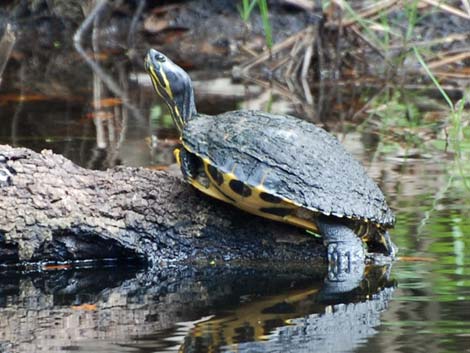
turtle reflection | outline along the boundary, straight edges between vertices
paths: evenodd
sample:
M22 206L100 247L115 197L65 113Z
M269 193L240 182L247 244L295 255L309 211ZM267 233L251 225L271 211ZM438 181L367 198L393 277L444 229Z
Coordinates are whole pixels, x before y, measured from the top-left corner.
M279 294L256 297L233 310L213 317L207 320L196 323L187 336L181 350L183 352L233 352L343 352L354 351L355 347L375 333L374 327L380 325L380 314L386 310L394 289L394 282L389 280L389 267L367 267L365 279L355 288L348 292L343 292L334 294L327 282L323 285L316 283L301 289L287 288Z

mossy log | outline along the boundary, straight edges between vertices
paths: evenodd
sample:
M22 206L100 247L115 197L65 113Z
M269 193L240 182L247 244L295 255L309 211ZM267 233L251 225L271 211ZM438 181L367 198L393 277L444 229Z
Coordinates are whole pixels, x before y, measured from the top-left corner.
M87 170L50 151L35 152L28 149L0 145L0 264L15 264L107 259L120 259L137 258L146 260L151 264L201 262L257 261L270 262L323 262L325 250L321 242L296 228L249 215L231 206L206 197L185 183L178 177L162 171L154 171L142 168L121 167L104 171Z

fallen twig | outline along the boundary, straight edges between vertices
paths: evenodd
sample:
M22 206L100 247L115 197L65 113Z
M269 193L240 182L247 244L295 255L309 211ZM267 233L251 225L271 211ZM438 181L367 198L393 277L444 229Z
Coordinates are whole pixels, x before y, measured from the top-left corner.
M429 4L449 13L466 19L470 19L470 15L456 8L446 4L439 0L440 1L432 0L419 0L423 3Z
M365 19L373 16L380 12L383 14L387 13L392 10L395 5L401 1L399 0L387 0L385 1L380 1L377 3L360 11L358 11L355 18L343 19L341 21L341 25L344 27L348 27L352 25L357 23L358 19ZM325 25L327 28L336 27L340 27L340 21L328 21ZM337 6L344 8L343 0L334 0Z
M470 52L466 50L466 52L446 56L443 58L439 60L429 62L428 60L427 64L430 69L434 69L442 66L460 61L466 59L470 57Z

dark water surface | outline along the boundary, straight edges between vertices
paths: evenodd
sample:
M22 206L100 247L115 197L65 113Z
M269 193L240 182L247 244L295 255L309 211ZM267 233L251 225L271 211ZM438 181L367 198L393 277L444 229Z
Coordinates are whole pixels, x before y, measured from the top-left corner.
M427 352L470 352L470 176L468 133L464 127L456 133L464 136L460 143L450 141L446 150L442 123L429 117L444 112L418 104L415 119L426 122L421 125L400 119L400 107L395 109L390 124L377 125L377 117L366 109L350 123L347 118L354 114L344 107L362 106L377 92L376 88L354 86L330 89L323 104L302 106L276 93L254 85L233 84L229 79L214 79L214 73L193 72L199 110L210 114L238 108L269 109L277 113L289 113L326 125L364 165L383 190L397 216L397 226L391 233L401 256L392 268L371 267L358 287L343 297L330 296L324 284L324 269L295 268L291 269L217 267L179 270L167 269L152 274L130 266L73 269L59 266L33 273L0 273L0 352L72 352ZM0 143L29 147L35 150L50 149L87 168L103 169L117 165L165 167L173 162L172 151L178 140L165 108L158 103L141 66L134 67L125 61L103 61L102 65L124 90L129 98L126 104L109 91L79 58L74 59L74 72L81 80L72 80L66 75L54 72L54 62L48 61L49 76L40 65L45 58L36 58L39 68L35 72L29 60L12 60L7 67L0 90ZM417 99L431 99L421 92L390 90ZM321 93L314 90L314 98Z

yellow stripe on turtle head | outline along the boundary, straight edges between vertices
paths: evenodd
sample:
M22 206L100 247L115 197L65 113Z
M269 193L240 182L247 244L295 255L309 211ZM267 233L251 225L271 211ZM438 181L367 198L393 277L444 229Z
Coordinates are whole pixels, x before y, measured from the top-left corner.
M184 126L184 122L178 107L174 98L172 89L165 72L162 66L160 66L156 69L154 66L150 66L149 69L150 76L155 90L160 97L164 100L168 107L177 127L181 131Z
M172 100L173 100L173 93L167 77L165 71L164 71L162 66L159 66L157 71L154 66L150 66L152 67L149 67L151 78L156 81L154 81L154 86L157 86L164 89L168 97ZM166 99L166 98L162 96L162 98Z
M164 81L164 86L170 98L173 99L173 93L167 77L165 72L163 70L160 72Z
M149 49L145 57L144 64L146 70L151 78L153 86L158 94L165 102L169 108L173 119L181 134L187 122L197 115L191 79L187 73L163 54L153 49Z

